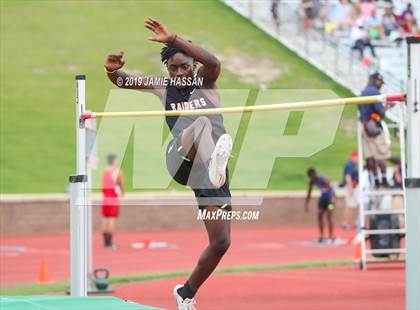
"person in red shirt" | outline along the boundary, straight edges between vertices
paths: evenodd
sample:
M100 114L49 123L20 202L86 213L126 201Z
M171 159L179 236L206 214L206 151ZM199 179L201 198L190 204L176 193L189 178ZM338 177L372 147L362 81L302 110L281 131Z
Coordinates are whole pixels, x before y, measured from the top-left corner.
M104 246L107 248L115 248L112 241L116 223L116 220L119 214L119 196L123 195L125 191L123 174L120 170L117 163L117 157L113 154L109 154L107 157L107 166L103 172L102 181L102 191L103 195L102 206L102 210L103 222L102 227L104 242Z

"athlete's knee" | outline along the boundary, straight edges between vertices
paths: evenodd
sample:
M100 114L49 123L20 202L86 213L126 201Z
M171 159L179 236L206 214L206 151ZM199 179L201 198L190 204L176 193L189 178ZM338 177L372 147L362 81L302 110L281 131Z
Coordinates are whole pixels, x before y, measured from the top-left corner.
M221 236L216 238L210 242L210 247L214 253L215 253L219 256L220 256L224 255L229 248L231 244L230 236L226 235L225 236Z
M204 116L199 116L195 121L199 130L207 129L211 129L212 127L212 125L208 117Z
M321 220L323 219L324 211L325 210L320 209L318 212L318 219Z

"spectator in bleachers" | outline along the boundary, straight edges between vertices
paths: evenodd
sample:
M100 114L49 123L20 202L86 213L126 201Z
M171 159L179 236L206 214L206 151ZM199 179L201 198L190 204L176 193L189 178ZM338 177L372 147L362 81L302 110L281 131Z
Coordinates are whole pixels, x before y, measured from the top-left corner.
M371 16L372 16L372 12L376 10L376 3L371 0L362 0L361 4L360 2L359 4L361 15L362 20L365 21Z
M369 32L369 35L371 39L383 39L385 36L382 21L380 17L376 15L376 10L371 11L371 16L369 16L366 20L366 26Z
M363 60L364 58L364 51L367 46L370 50L372 56L376 58L375 50L373 45L371 43L369 34L367 30L364 25L362 20L358 20L355 26L352 27L350 33L350 38L352 45L352 49L358 51L360 55L360 59Z
M320 3L319 0L302 0L301 5L302 10L303 8L303 13L304 13L302 22L304 30L309 32L313 30L315 20L318 15L320 7Z
M417 20L414 18L411 25L411 34L409 35L420 35L420 30Z
M382 17L382 23L385 37L389 39L388 40L392 42L396 42L398 46L399 46L403 39L403 35L402 30L399 24L398 16L394 13L394 8L391 2L385 6L385 11Z
M393 188L402 188L403 186L402 173L401 166L401 162L400 158L396 157L392 157L391 156L390 161L393 165L392 185Z
M400 23L403 30L406 35L412 35L419 34L419 30L416 18L415 18L412 4L408 3L407 7L402 13L400 17Z
M273 19L276 29L277 30L278 30L280 25L279 12L279 4L280 0L272 0L271 5L270 12L271 10L272 18Z
M394 8L392 4L387 4L385 8L385 11L382 17L382 23L384 28L384 32L387 37L391 36L392 33L399 30L399 26L397 17L395 13L394 12Z
M360 18L360 8L358 5L354 4L353 4L351 9L350 14L348 17L348 27L350 28L357 25L357 23Z
M392 174L392 188L399 190L403 189L403 180L401 166L401 161L399 157L392 157L391 156L390 161L393 165ZM392 198L391 203L392 209L397 210L404 210L404 199L402 195L393 195ZM404 216L400 214L400 221L404 223Z
M335 3L324 3L320 13L321 17L321 21L324 21L324 26L325 32L332 34L334 34L334 31L339 28L340 20L340 19L337 14L337 3L333 2Z
M402 13L401 15L402 19L406 19L405 18L410 16L414 16L414 12L413 10L412 3L408 3L406 8Z
M344 30L348 29L349 25L349 18L352 10L352 6L351 1L347 0L340 0L338 4L337 5L337 18L339 18L339 27Z
M349 20L350 14L352 10L352 6L349 0L341 0L337 3L327 3L327 20L325 24L325 29L327 33L333 33L335 29L342 30L347 30L349 25Z

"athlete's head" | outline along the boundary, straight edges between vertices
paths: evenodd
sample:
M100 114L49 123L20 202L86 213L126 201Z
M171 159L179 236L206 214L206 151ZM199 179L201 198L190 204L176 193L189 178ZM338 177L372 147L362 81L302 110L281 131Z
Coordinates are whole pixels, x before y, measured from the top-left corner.
M110 166L114 166L117 162L117 156L114 154L108 154L106 160L107 160L107 164Z
M194 71L196 67L196 63L192 57L188 55L181 49L175 46L170 44L166 44L161 51L161 59L162 63L166 65L170 78L186 78L194 76ZM180 86L177 88L186 88L186 86Z
M315 169L311 167L311 169L310 167L307 171L307 174L308 178L312 181L316 180L317 176L317 173Z

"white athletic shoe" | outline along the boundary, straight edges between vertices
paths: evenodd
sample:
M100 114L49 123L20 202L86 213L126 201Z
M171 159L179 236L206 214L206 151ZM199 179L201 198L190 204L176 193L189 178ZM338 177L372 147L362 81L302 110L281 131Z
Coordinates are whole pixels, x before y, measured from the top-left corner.
M177 292L179 288L183 287L183 285L179 284L174 287L173 292L174 297L175 297L178 309L179 310L198 310L194 307L195 301L194 299L188 299L190 298L183 299Z
M232 140L229 134L222 134L219 138L215 146L215 148L211 156L208 167L209 171L209 178L212 184L217 188L219 188L223 186L226 180L226 167L231 154L232 148Z

